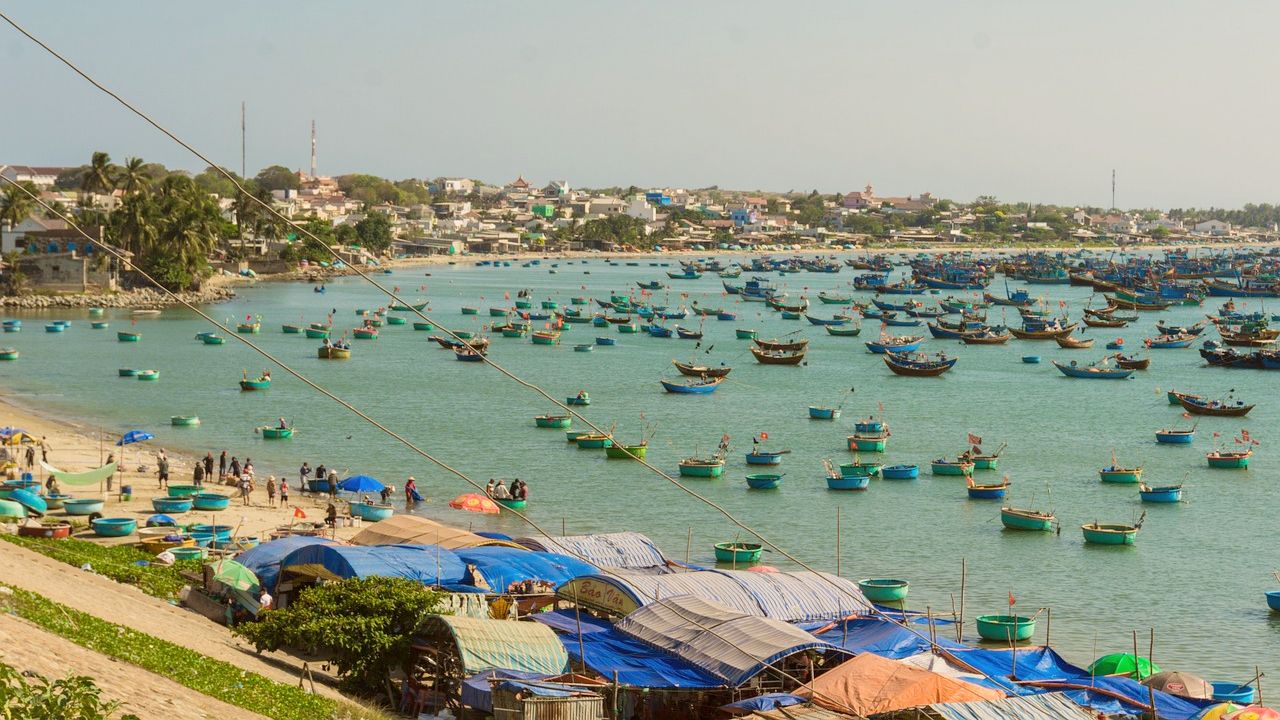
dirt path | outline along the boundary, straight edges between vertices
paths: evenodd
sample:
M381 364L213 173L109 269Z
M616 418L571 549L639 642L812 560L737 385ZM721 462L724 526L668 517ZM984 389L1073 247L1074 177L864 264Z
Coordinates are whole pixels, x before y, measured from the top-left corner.
M297 684L302 664L300 660L281 653L255 654L251 645L239 641L225 628L189 611L147 595L131 586L120 584L101 576L78 569L9 543L3 543L0 548L0 583L37 593L50 600L193 650L210 657L228 662L240 668L286 684ZM319 683L326 678L319 666L312 665L319 694L336 699L343 698L335 689Z
M61 679L69 674L84 675L93 678L107 699L125 702L119 712L135 714L143 720L266 720L262 716L196 692L161 676L79 646L16 617L0 614L0 660L22 671L34 671L51 680Z

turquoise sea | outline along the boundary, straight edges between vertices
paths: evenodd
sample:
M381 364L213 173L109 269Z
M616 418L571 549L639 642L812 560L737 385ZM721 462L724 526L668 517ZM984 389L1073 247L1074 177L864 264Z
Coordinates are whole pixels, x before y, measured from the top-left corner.
M662 279L671 289L654 293L654 303L723 306L741 314L736 321L705 320L702 359L735 367L728 381L712 396L663 394L657 378L674 375L670 360L694 358L696 343L571 324L557 348L494 336L490 357L559 397L590 391L589 417L630 443L653 432L648 460L675 475L679 458L712 451L724 432L732 442L725 478L686 482L815 567L851 576L910 579L912 608L948 615L959 597L961 559L967 561L966 623L979 614L1005 612L1010 592L1021 615L1052 607L1052 645L1082 666L1100 654L1132 650L1131 631L1138 629L1145 655L1148 628L1156 628L1156 662L1218 680L1247 680L1256 665L1280 675L1280 613L1269 613L1262 592L1278 587L1270 572L1280 567L1276 516L1280 507L1277 373L1206 368L1194 349L1154 351L1152 368L1124 382L1066 379L1048 363L1053 358L1089 361L1105 355L1104 341L1119 336L1136 349L1158 319L1190 325L1217 304L1146 314L1127 330L1093 330L1096 349L1070 351L1042 341L974 348L932 338L924 348L960 356L956 369L941 378L898 378L862 345L878 326L866 320L863 338L841 338L725 294L714 272L694 281L667 280L656 260L629 266L594 259L526 267L433 266L401 269L377 279L401 288L403 297L429 299L432 318L455 329L477 330L522 287L537 300L630 293L641 280ZM639 465L566 444L563 431L534 429L532 417L555 408L485 365L460 362L410 325L384 327L377 341L354 341L355 357L343 363L316 359L318 341L281 333L281 324L322 321L331 309L342 330L358 325L354 310L387 304L359 278L344 278L319 295L307 284L260 283L208 311L221 321L261 315L264 330L253 339L301 372L483 484L489 477L524 477L532 488L528 513L552 533L635 530L651 535L671 557L692 562L711 564L713 543L741 537L719 514ZM374 476L398 487L412 474L428 499L416 512L456 524L519 535L530 531L514 517L463 514L445 503L469 488L278 369L268 392L241 393L236 381L268 365L232 338L223 346L205 346L192 338L209 327L185 309L136 321L141 343L117 343L115 331L132 327L128 311L109 311L110 330L91 330L86 310L5 314L25 320L23 331L0 339L23 352L18 362L0 363L0 387L18 402L117 432L139 428L156 434L155 447L251 456L259 472L294 477L301 460ZM930 477L928 461L965 450L967 433L981 435L988 450L1008 442L993 480L1006 473L1013 482L1013 505L1054 509L1063 524L1060 535L1003 531L997 501L968 500L962 478ZM924 466L916 482L874 481L866 493L836 493L825 489L822 459L848 460L845 441L854 420L882 406L893 433L884 461ZM1164 397L1170 387L1215 397L1234 392L1259 406L1244 420L1203 418L1192 446L1157 446L1153 431L1185 422ZM812 339L806 366L757 366L733 330L754 326L764 338L796 332ZM1186 503L1140 506L1136 486L1100 484L1097 473L1114 451L1122 465L1142 464L1150 484L1187 483ZM788 449L779 491L747 491L743 454L761 431L772 449ZM1203 460L1217 431L1229 442L1244 427L1261 443L1248 471L1209 470ZM1132 522L1145 509L1148 515L1135 547L1085 546L1078 526L1087 522ZM772 275L773 282L813 299L812 314L828 317L840 308L816 304L817 290L848 288L855 270L835 274ZM1032 291L1078 318L1089 289L1040 285ZM252 430L283 415L298 427L292 441L263 441ZM842 403L844 416L834 423L808 419L806 407ZM157 368L162 378L154 384L116 377L118 367ZM604 333L621 343L580 354L571 347ZM170 428L170 415L199 414L199 428ZM53 318L73 321L66 333L46 334L42 325ZM835 541L837 508L842 514L842 548ZM1025 353L1044 356L1041 365L1022 364ZM482 308L479 316L461 316L463 304Z

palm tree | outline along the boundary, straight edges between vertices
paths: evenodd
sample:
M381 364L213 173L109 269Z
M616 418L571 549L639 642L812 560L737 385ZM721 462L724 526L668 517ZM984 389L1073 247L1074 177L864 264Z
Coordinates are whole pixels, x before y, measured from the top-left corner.
M131 157L126 160L125 165L119 168L114 178L118 186L124 191L126 195L133 194L148 187L152 178L146 170L146 164L143 159L136 157Z
M3 194L0 198L0 222L7 226L10 230L29 216L35 208L35 201L22 188L24 188L34 194L38 192L34 184L28 181L19 182L22 187L6 184Z
M95 193L106 193L111 191L114 187L117 168L111 162L110 156L106 152L98 151L92 154L90 165L82 181L81 190L87 196L91 196ZM86 200L85 205L91 205L91 201Z

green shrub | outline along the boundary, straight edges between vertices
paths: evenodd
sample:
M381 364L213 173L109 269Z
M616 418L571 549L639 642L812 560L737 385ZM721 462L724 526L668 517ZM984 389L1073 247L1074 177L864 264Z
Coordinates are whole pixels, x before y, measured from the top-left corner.
M182 571L200 573L202 563L198 560L177 561L171 566L155 564L153 556L134 547L122 545L108 547L91 542L72 538L59 540L0 534L0 538L76 567L83 567L86 563L97 573L121 583L134 585L147 594L167 600L177 598L180 590L189 583L182 576Z
M36 673L20 673L8 664L0 663L0 717L27 720L111 720L122 703L104 701L101 696L101 691L90 677L70 675L63 679L52 681ZM122 715L118 720L138 720L137 715Z

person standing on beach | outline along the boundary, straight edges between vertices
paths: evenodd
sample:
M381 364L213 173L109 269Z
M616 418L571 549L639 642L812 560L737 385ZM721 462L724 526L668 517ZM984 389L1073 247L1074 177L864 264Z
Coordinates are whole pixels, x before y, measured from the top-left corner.
M219 478L220 482L225 477L227 469L227 454L226 450L222 450L219 459Z
M35 462L35 452L34 447L28 445L25 451L25 465L28 470L33 470Z
M312 471L308 463L304 461L299 469L299 491L305 491L307 487L307 481Z
M41 462L48 462L48 454L51 450L51 449L46 436L42 436L39 444L41 453Z
M266 485L266 489L268 496L268 507L275 507L276 485L276 481L274 475L269 475Z
M251 506L251 495L253 488L252 477L246 473L241 476L239 482L239 487L244 506Z
M228 467L228 472L233 480L238 480L241 474L241 468L239 460L234 456L232 456Z
M194 487L202 487L205 474L204 465L198 461L194 465L192 478Z
M214 461L211 452L207 452L203 460L204 473L204 477L212 479L213 465Z
M156 457L157 463L157 471L159 482L159 487L163 489L167 487L169 479L169 461L162 447Z
M280 507L287 507L289 502L288 495L288 485L286 480L282 477L279 488L280 494Z

